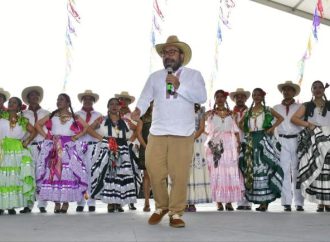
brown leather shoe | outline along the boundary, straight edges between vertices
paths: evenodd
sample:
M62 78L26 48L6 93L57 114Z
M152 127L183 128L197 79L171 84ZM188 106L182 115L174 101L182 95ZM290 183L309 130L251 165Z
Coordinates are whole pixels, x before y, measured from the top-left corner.
M180 216L175 214L176 215L171 216L170 219L169 225L172 227L177 228L181 228L185 227L185 223L181 218Z
M169 210L167 209L163 210L161 209L157 209L151 216L148 221L148 222L150 225L154 225L159 223L163 217L163 216L167 214Z

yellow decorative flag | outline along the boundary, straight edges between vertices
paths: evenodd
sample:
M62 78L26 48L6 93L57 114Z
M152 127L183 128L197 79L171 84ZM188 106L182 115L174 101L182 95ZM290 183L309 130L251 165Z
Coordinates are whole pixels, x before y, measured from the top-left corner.
M307 48L308 49L309 57L311 56L312 50L312 45L311 36L309 36Z

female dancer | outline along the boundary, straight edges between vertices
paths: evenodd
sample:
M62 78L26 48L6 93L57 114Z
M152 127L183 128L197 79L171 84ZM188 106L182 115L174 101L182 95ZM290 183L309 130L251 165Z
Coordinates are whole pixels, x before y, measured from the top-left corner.
M281 168L279 161L279 152L275 138L272 135L276 127L283 121L283 117L275 111L265 105L265 97L266 93L260 88L254 88L252 95L253 103L248 111L240 122L240 126L245 135L245 139L242 144L241 154L239 164L244 177L245 189L246 189L245 196L249 201L261 205L255 210L260 211L267 211L269 203L280 197L283 179L283 171ZM275 116L276 120L274 124L271 123Z
M324 92L329 85L324 86L324 84L318 80L313 82L311 89L313 96L312 100L303 104L296 112L290 120L295 124L306 128L300 132L298 139L298 159L300 160L297 181L297 186L301 188L302 195L310 201L318 204L317 212L330 211L330 180L329 175L330 153L330 103L327 99Z
M92 123L88 131L90 135L96 138L101 142L96 146L93 157L93 165L91 171L91 197L102 200L103 202L108 204L108 212L111 213L115 211L122 212L124 211L122 207L123 205L136 202L136 180L134 176L137 172L137 167L130 155L128 143L132 135L132 131L128 127L124 120L121 119L119 111L120 111L120 106L118 98L111 98L108 102L107 106L108 110L108 114L104 117L100 117Z
M208 111L206 120L208 137L205 144L206 146L206 156L210 175L210 179L212 199L217 202L218 211L222 211L224 209L222 203L226 203L225 208L229 211L233 211L232 202L236 202L241 200L244 191L243 180L239 170L238 163L239 151L240 145L239 130L230 110L226 100L229 93L222 90L217 90L214 95L215 101L214 109L212 111Z
M7 111L2 111L0 114L0 215L4 214L4 209L8 209L8 214L12 215L16 214L15 208L26 207L32 206L34 202L35 186L34 167L31 154L26 148L29 143L33 140L37 133L33 126L29 122L27 118L23 117L21 112L24 107L21 100L15 96L9 99ZM25 136L29 133L28 137Z
M87 124L79 116L75 115L72 109L70 97L67 94L63 93L57 97L57 109L37 122L35 126L38 131L45 139L41 146L41 150L37 162L37 188L40 200L49 201L55 201L54 213L67 213L69 202L78 202L82 200L83 196L87 189L87 177L85 161L82 157L86 147L78 139L83 136L87 129ZM44 131L43 126L46 126L48 133Z

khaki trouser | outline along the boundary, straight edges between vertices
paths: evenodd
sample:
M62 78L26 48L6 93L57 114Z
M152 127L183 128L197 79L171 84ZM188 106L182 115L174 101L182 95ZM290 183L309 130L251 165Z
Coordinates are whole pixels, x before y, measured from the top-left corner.
M150 177L153 194L156 206L156 209L169 209L169 214L170 216L174 214L182 215L184 211L187 201L187 185L189 177L189 174L193 153L194 135L188 136L174 136L170 135L160 136L156 136L150 134L148 138L148 144L146 150L146 167ZM170 195L168 192L167 180L168 176L170 177L171 184Z

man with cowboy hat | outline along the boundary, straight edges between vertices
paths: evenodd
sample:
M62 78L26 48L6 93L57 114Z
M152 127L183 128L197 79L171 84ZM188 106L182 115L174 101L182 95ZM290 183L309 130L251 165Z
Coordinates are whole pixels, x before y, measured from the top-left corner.
M127 91L123 91L119 94L115 94L115 98L118 98L120 102L121 107L120 110L121 117L128 123L130 129L134 131L136 128L137 123L134 120L132 123L131 116L131 111L129 107L128 106L135 101L135 97L130 95L129 94Z
M162 57L164 68L151 74L148 79L137 103L136 108L132 114L132 119L137 120L145 113L148 108L151 101L154 101L153 117L145 155L146 159L146 167L151 179L151 184L156 205L156 210L149 219L148 224L158 224L164 215L169 213L170 219L170 226L178 228L186 226L181 217L186 207L187 186L190 166L193 154L195 124L194 103L204 103L207 98L204 80L200 72L189 68L185 67L190 61L192 53L189 45L179 40L177 36L169 36L166 43L156 45L156 51ZM169 175L171 182L171 190L169 195L166 180Z
M23 116L29 119L29 124L34 125L39 120L43 118L49 114L49 111L45 110L46 109L41 108L40 104L43 98L43 91L42 87L38 86L31 86L24 88L21 94L22 100L28 105L27 109L23 111ZM44 139L40 134L36 134L38 135L32 140L30 144L30 148L32 155L33 161L36 163L38 158L40 151L41 144ZM42 213L46 213L47 201L42 201L37 198L39 211ZM19 213L30 213L32 208L26 207ZM35 169L36 175L38 172L38 166L35 164L36 171Z
M89 126L91 124L99 117L103 115L101 113L94 110L93 106L99 99L99 95L95 93L91 90L86 90L83 92L78 94L78 100L83 104L82 109L75 113L82 118ZM86 162L87 175L88 179L88 194L89 196L91 186L90 181L91 183L91 177L92 157L92 153L96 144L97 144L98 140L86 133L78 140L87 144L87 150L85 154L84 153L84 158ZM88 208L89 212L95 212L95 200L89 197L87 201ZM86 202L84 197L81 201L77 202L76 212L83 212Z
M6 109L6 107L4 105L5 102L9 99L10 95L10 93L6 91L2 88L0 88L0 112L3 111L7 110Z
M134 102L135 101L135 97L130 95L129 94L127 91L123 91L119 94L115 94L115 98L118 98L120 102L121 101L125 101L125 102L127 106Z
M246 91L242 88L237 88L236 91L230 93L229 95L231 100L236 104L233 110L233 114L236 122L238 126L240 124L239 123L244 116L248 108L245 103L250 96L250 92ZM245 195L242 200L238 202L237 203L237 210L251 210L251 203L246 200ZM242 141L244 137L244 133L241 129L239 133L240 137L241 142Z
M304 199L301 193L300 189L296 189L296 184L298 172L298 159L296 151L297 151L297 138L298 134L301 130L301 127L294 125L290 120L293 115L299 108L300 104L296 103L294 97L300 94L300 89L299 85L295 84L291 81L287 81L278 85L278 90L282 93L284 98L281 104L274 106L274 110L278 112L284 119L284 120L277 128L276 132L278 136L281 146L280 163L284 173L284 177L281 196L281 203L284 207L284 211L291 211L292 195L293 194L294 203L295 203L297 211L304 211L303 207L304 203Z

